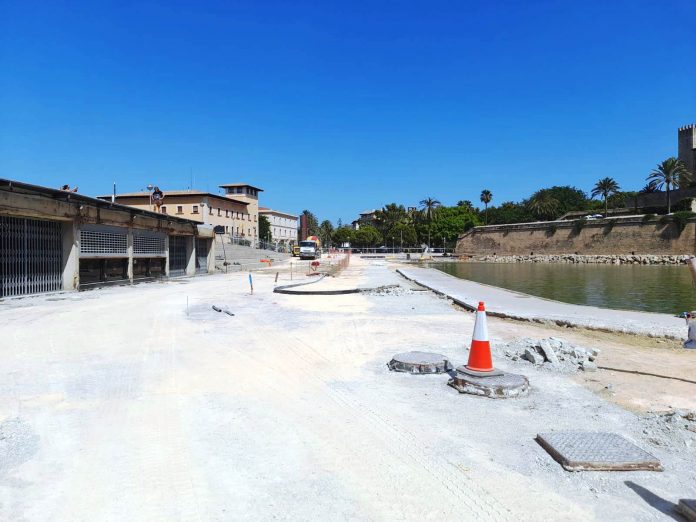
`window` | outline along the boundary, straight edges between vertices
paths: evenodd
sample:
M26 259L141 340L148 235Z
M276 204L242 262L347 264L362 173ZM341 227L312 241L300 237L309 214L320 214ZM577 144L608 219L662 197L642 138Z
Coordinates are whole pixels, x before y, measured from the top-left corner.
M225 210L225 217L228 218L229 216L229 210Z
M229 226L225 226L225 229L226 233L229 233Z
M198 205L193 205L192 208L192 212L193 214L197 214L199 213L198 209Z
M254 222L258 221L257 220L257 214L254 214Z
M240 232L239 230L239 226L237 226L236 229L236 233L238 236Z
M183 207L181 206L177 206L177 214L182 214L183 212Z
M221 216L221 210L219 207L217 210L217 215L220 216Z
M166 206L162 206L160 207L161 213L165 214L167 213L166 208Z

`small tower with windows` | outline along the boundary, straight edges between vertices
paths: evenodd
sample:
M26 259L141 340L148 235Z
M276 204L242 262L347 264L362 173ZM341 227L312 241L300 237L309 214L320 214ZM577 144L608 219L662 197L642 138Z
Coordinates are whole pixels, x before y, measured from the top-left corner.
M696 124L691 124L678 129L678 159L682 161L686 166L687 170L696 176Z
M239 183L225 184L218 186L225 191L225 196L232 199L248 203L247 208L248 214L242 219L240 223L234 226L240 227L243 236L252 240L258 240L259 226L258 222L259 212L259 193L264 190L247 184Z

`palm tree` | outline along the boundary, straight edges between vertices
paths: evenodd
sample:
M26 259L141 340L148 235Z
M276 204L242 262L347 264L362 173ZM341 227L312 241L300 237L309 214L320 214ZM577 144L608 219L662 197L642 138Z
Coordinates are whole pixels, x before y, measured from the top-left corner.
M604 178L599 180L592 189L591 196L593 198L600 195L604 198L605 208L605 218L608 214L608 197L613 194L617 193L620 189L619 185L614 179L609 177Z
M638 192L642 194L651 193L659 192L654 182L649 182Z
M324 220L319 226L319 234L322 241L326 246L330 246L331 240L334 230L332 223L328 220Z
M540 190L530 199L527 205L528 207L537 217L549 219L553 219L557 217L560 204L558 200L552 196L547 190Z
M420 201L420 203L422 212L427 219L431 221L434 215L437 208L441 206L441 202L429 197Z
M681 161L674 157L670 157L657 165L657 166L646 179L658 189L662 189L663 184L666 188L667 196L667 213L671 214L671 198L670 191L672 187L678 188L682 185L688 184L691 180L691 175L686 168L685 164Z
M484 203L485 207L485 224L487 224L487 209L488 205L491 201L493 196L491 192L487 189L484 189L481 193L480 197L480 201Z
M433 218L437 209L442 204L437 200L429 197L425 199L420 201L421 209L422 214L425 216L428 222L428 248L430 248L430 235L432 223Z

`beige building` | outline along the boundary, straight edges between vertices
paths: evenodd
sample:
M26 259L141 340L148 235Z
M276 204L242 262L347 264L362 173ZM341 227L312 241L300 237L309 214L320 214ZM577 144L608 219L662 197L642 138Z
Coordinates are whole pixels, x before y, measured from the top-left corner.
M160 209L160 213L193 220L216 227L218 231L233 236L253 240L257 238L258 232L258 209L254 215L250 212L249 203L237 198L222 196L195 190L184 191L163 191L164 196ZM151 202L149 192L139 192L115 195L115 202L126 206L154 211L155 207ZM103 200L111 200L111 196L98 196Z
M219 185L225 192L225 197L235 200L243 202L247 204L247 211L253 224L252 226L247 228L253 231L253 239L258 239L259 193L264 190L241 182L236 184L227 184Z
M271 241L278 244L291 245L297 243L298 237L298 228L299 220L298 216L264 207L259 207L259 214L266 216L270 223L271 237ZM267 240L267 238L260 238L263 240Z

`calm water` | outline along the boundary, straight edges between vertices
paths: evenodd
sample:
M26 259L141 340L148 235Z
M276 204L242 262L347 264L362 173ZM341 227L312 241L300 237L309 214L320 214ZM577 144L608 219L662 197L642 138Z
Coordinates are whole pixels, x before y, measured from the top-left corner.
M689 310L696 310L696 290L692 283L690 272L685 265L670 266L614 265L587 265L527 263L504 264L492 263L435 263L430 266L457 277L564 302L618 309L639 310L664 313L678 313Z

